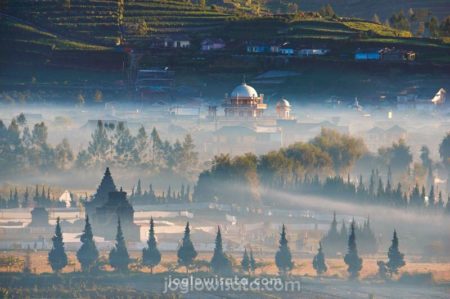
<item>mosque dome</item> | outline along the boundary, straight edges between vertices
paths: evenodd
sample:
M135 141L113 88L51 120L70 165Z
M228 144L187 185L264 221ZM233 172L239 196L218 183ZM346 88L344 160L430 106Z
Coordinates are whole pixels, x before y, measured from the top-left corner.
M242 84L238 86L232 91L231 96L233 98L242 97L249 98L253 98L258 97L258 95L255 89L245 83L242 83Z
M284 99L279 100L276 105L276 107L281 107L279 108L286 107L291 107L291 106L288 100L287 100L283 98Z

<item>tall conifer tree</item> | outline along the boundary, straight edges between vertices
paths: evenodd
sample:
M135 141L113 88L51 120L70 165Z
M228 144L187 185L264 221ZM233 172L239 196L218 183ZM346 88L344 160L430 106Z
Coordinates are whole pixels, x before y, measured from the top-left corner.
M348 271L350 275L350 279L356 279L359 275L359 273L362 268L362 260L358 255L357 247L356 243L355 226L354 220L351 225L351 230L350 235L348 241L348 253L344 256L344 261L348 266L347 272Z
M313 263L313 267L316 271L319 276L325 272L327 271L327 267L325 263L325 258L324 254L322 250L322 245L320 242L317 255L314 256Z
M86 215L85 226L83 233L80 238L82 244L80 248L77 252L77 258L81 265L83 272L90 272L96 264L99 256L99 253L94 242L91 224L90 224L88 215Z
M216 236L214 253L210 263L213 272L223 274L228 274L232 272L232 267L231 263L229 259L226 255L223 250L222 240L220 227L218 227L217 235Z
M286 229L284 224L283 224L279 242L279 248L275 256L275 262L278 268L281 275L285 275L290 271L291 271L294 265L293 266L292 258L290 250L288 246L288 241L286 237Z
M51 266L53 271L56 273L60 272L68 263L67 255L66 255L64 247L63 237L60 225L60 219L58 216L54 235L52 238L53 245L48 255L48 260Z
M128 266L130 262L130 260L128 252L122 230L121 225L120 219L118 219L118 223L115 247L110 251L109 256L109 261L111 266L116 270L122 272L128 270Z
M397 235L396 230L394 230L392 242L388 252L388 261L386 265L389 272L391 276L398 273L398 269L404 266L405 265L404 258L404 254L402 254L399 250L399 243Z
M182 240L182 243L177 253L178 259L178 263L181 265L186 267L186 272L188 272L189 268L192 264L197 255L197 253L190 238L190 231L189 222L187 222L185 229L184 236Z
M157 244L155 236L154 227L154 223L153 218L151 218L150 223L149 237L147 243L148 247L143 249L142 257L142 261L144 265L149 266L151 269L151 273L153 273L153 268L159 264L161 260L161 254L157 247Z

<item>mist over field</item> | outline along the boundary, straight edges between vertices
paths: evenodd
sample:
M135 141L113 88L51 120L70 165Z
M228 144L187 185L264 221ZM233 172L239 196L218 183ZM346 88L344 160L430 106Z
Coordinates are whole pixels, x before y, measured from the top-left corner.
M88 0L0 0L0 298L321 298L370 299L379 298L448 299L450 292L450 4L448 0L411 1L401 0L248 0Z

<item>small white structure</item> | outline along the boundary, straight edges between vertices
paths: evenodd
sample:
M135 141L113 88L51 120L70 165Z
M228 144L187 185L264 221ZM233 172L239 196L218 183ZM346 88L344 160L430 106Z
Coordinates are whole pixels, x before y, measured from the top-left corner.
M444 104L446 99L446 90L442 88L436 93L436 94L431 101L433 104L437 105Z
M286 119L284 120L291 119L290 111L291 113L291 107L290 102L283 98L282 99L278 101L276 105L276 109L277 117L280 119L284 119Z
M71 206L71 202L72 200L70 192L67 190L66 189L60 197L59 196L59 201L62 202L64 202L66 206L66 208L69 208Z

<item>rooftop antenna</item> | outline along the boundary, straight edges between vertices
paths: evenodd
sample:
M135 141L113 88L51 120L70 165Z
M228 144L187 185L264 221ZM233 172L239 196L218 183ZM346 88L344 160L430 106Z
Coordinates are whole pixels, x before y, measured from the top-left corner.
M243 84L246 84L246 76L244 73L243 78Z

